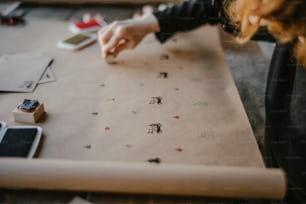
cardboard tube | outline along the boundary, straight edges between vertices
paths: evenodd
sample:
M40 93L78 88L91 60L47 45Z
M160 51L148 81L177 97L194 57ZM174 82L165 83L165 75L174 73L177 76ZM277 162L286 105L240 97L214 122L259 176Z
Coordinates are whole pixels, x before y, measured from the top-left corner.
M94 161L60 160L35 159L31 160L21 159L5 159L0 159L0 187L5 188L57 190L65 190L113 192L122 192L146 194L189 195L196 196L221 197L234 198L257 198L280 199L284 197L286 189L286 183L283 171L276 169L271 169L244 167L214 166L190 165L159 164L135 163L123 163Z

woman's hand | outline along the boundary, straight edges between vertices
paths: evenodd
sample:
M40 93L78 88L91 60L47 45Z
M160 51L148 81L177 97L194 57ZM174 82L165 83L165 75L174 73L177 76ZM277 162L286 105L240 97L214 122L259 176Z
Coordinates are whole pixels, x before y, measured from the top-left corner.
M137 18L120 21L116 21L108 26L101 29L98 33L98 39L101 47L102 57L106 58L109 56L117 57L120 52L126 49L132 49L136 47L147 34L154 32L159 32L160 28L157 20L153 14L147 14Z

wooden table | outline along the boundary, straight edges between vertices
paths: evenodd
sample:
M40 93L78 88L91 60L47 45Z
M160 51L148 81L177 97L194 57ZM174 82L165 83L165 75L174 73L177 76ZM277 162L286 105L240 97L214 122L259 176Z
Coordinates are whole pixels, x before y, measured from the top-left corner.
M263 163L250 127L235 86L226 66L223 62L223 56L216 30L212 28L205 28L189 34L181 34L164 46L159 46L152 36L147 38L141 46L133 52L125 53L119 58L119 63L112 68L99 58L99 47L95 45L77 53L72 53L59 50L55 47L55 43L65 35L69 35L67 28L68 23L54 20L42 20L32 17L25 28L20 28L17 33L14 29L3 29L2 33L6 33L7 38L1 42L1 54L39 50L54 57L55 61L53 68L57 76L57 82L38 87L33 94L7 93L1 93L1 106L5 107L0 114L1 118L10 124L14 124L10 111L20 100L26 97L38 98L45 102L48 115L47 120L40 124L44 130L45 142L40 155L41 158L50 158L109 160L123 162L131 161L144 162L151 157L161 157L163 162L169 163L244 166L263 167ZM148 134L148 126L156 121L163 123L163 138L158 134ZM153 96L163 96L163 107L150 104ZM23 40L23 36L30 36L37 32L38 28L40 35L35 37L31 42ZM168 80L159 76L160 72L167 72L169 76ZM9 43L8 38L14 39L16 46ZM132 129L134 137L125 137ZM208 41L202 41L203 33L207 36ZM135 120L128 127L124 127L125 123ZM152 136L149 142L142 137ZM109 137L102 140L108 141L101 144L101 137ZM193 135L189 139L185 138L188 134ZM199 141L205 141L198 148ZM165 55L171 58L165 60ZM125 95L121 93L130 93Z

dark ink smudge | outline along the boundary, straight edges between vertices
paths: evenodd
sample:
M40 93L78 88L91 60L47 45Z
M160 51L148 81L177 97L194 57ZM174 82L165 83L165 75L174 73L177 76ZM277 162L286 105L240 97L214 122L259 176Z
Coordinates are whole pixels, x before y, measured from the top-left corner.
M160 58L162 60L169 60L169 58L170 58L168 54L162 54Z
M87 145L83 147L86 147L84 148L91 149L92 146L91 145Z
M148 134L153 134L155 132L159 134L162 133L161 127L163 126L159 123L154 123L156 124L151 124L149 125L150 127L149 131L148 129Z
M168 73L166 72L160 72L159 74L159 78L168 78Z
M160 164L161 163L161 159L159 158L154 158L147 160L149 163L155 163Z

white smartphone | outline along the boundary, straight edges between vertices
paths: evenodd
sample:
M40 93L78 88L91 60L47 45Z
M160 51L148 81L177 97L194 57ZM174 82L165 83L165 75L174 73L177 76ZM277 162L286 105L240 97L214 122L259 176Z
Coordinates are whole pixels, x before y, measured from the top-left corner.
M5 127L5 123L4 122L0 122L0 157L16 157L33 158L36 152L40 142L42 133L42 128L38 126L19 126Z
M97 35L95 34L88 35L86 34L77 34L64 40L58 42L57 45L58 48L61 48L69 50L78 50L83 48L93 43L97 40Z

